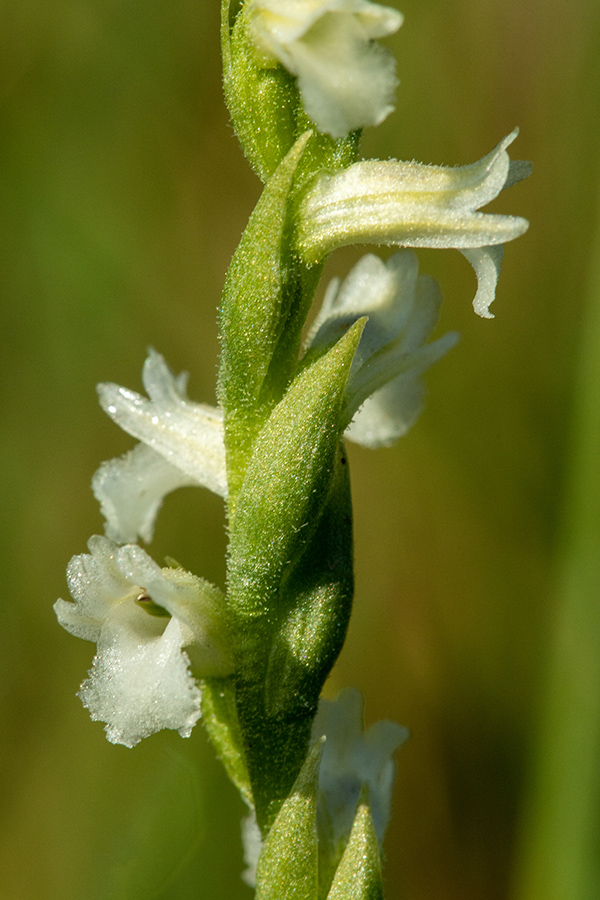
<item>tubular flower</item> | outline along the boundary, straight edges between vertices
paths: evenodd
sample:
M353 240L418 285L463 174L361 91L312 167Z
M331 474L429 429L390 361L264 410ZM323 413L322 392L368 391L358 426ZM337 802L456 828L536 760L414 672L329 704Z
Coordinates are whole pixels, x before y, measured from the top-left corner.
M391 721L380 721L365 731L363 720L363 700L359 691L348 687L333 701L321 700L313 723L311 739L313 744L326 735L319 770L317 793L317 819L319 850L319 866L329 871L332 877L346 846L351 832L361 795L366 787L373 824L380 849L389 822L392 790L395 772L393 754L408 737L409 733L407 729ZM242 821L242 835L246 868L242 877L251 887L255 887L257 862L262 848L261 835L252 812Z
M223 675L232 672L223 620L223 599L219 589L182 570L162 569L140 548L134 545L118 546L106 537L93 536L88 543L90 553L73 557L67 569L67 581L74 603L59 599L54 607L59 623L73 635L97 643L97 650L89 676L82 684L79 695L94 720L105 721L108 741L131 747L144 738L164 728L177 730L186 738L200 716L200 690L190 670L190 661L199 676Z
M143 369L143 383L150 399L116 384L99 384L98 391L102 407L119 426L142 442L123 456L103 463L93 477L92 486L107 522L106 530L109 537L118 542L136 541L139 536L147 542L152 538L156 516L166 495L180 486L201 485L225 497L227 492L222 413L219 409L190 401L186 396L187 372L174 377L161 355L151 348Z
M296 77L304 108L320 130L336 138L363 127L377 125L385 119L394 108L394 92L397 84L394 56L373 41L398 31L404 18L396 10L364 0L250 0L248 7L249 34L259 53L262 65L271 66L279 62Z
M380 721L365 731L363 721L363 700L359 691L348 687L340 693L335 701L322 700L313 724L312 737L313 741L325 734L326 740L319 775L318 817L320 835L328 835L335 852L339 853L350 834L359 798L364 785L368 786L373 823L379 844L381 847L389 819L395 767L392 754L408 737L408 729L390 721Z
M478 280L478 290L473 303L476 312L483 317L491 317L489 306L493 300L504 243L518 237L528 229L528 221L519 217L483 213L476 211L497 196L501 190L526 177L532 169L527 162L510 162L507 149L519 132L515 129L490 154L472 165L452 168L392 160L359 162L336 174L318 176L308 188L300 207L297 243L301 256L311 265L338 247L349 244L368 243L414 247L459 248L474 267Z
M345 435L362 446L375 447L392 444L410 428L423 408L424 387L421 374L457 342L458 336L452 332L431 343L425 343L436 323L441 299L439 288L434 278L418 274L418 260L412 251L399 251L385 263L375 255L369 254L363 257L342 283L336 278L328 286L321 310L308 337L309 349L325 351L357 320L366 315L368 319L352 367L347 389L346 412L348 421L352 420Z

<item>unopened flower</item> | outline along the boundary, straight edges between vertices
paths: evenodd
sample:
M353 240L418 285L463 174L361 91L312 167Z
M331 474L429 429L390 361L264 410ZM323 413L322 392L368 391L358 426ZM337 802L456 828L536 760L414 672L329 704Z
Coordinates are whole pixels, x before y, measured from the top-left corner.
M259 52L262 65L269 66L279 62L296 77L304 108L320 130L338 138L360 128L380 124L394 108L394 92L396 87L395 62L391 53L373 42L397 31L404 19L396 10L364 0L250 0L247 8L250 36Z
M94 475L92 486L107 522L107 535L118 542L135 541L139 536L146 541L151 541L156 516L165 496L176 488L191 485L202 485L225 497L227 492L222 412L218 409L190 401L186 394L187 372L174 377L161 355L151 348L143 370L143 382L150 399L115 384L99 384L98 389L101 406L119 426L142 442L123 456L103 463Z
M313 325L307 341L310 348L324 350L334 343L354 321L364 316L368 318L352 368L347 388L346 413L351 423L346 431L346 437L364 446L373 447L391 444L408 430L422 411L424 390L421 374L456 343L457 335L451 332L431 343L425 343L435 326L441 301L439 288L434 278L418 274L418 261L413 251L398 251L385 263L373 254L365 255L342 282L336 278L328 286L321 310Z
M494 297L503 244L518 237L528 229L528 223L524 218L478 212L479 208L490 202L505 188L528 175L531 169L528 163L510 161L506 150L518 134L516 129L482 160L471 165L452 168L392 160L358 162L340 173L319 175L307 190L300 208L297 241L300 253L309 264L316 262L338 247L349 244L364 243L413 247L456 248L461 250L474 267L478 280L478 289L474 302L475 311L481 316L491 317L488 308Z
M362 788L368 785L371 813L376 834L381 847L389 819L395 767L393 756L395 751L408 737L408 729L390 721L381 721L364 730L362 696L356 689L342 690L335 701L321 700L311 733L314 742L325 733L326 739L319 775L319 798L318 813L320 837L328 839L335 853L340 853L350 833Z
M118 546L106 537L93 536L88 543L90 553L73 557L66 572L69 589L75 603L58 599L54 608L60 624L73 635L97 643L97 650L89 676L82 684L79 695L94 720L105 721L108 740L131 747L144 738L164 728L177 730L186 738L200 716L200 690L190 670L190 662L199 677L229 674L232 670L227 641L222 594L217 588L182 570L162 569L140 548L134 545Z

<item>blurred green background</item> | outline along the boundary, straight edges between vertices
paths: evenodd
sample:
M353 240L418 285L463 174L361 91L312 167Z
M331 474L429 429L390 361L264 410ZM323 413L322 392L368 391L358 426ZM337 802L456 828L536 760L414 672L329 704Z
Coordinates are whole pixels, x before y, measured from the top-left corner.
M215 315L225 270L260 191L228 123L220 87L218 0L0 0L0 487L2 518L0 666L0 900L251 898L241 879L240 804L199 727L188 742L164 731L131 750L110 745L74 695L94 655L92 645L75 640L57 626L51 604L66 593L65 566L103 524L88 484L98 464L133 445L96 405L95 384L105 379L138 389L147 345L157 346L175 370L189 369L191 397L213 403L218 347ZM456 251L421 252L421 269L439 278L445 298L439 330L459 329L462 341L429 375L427 409L411 433L395 448L374 452L351 448L355 504L357 597L347 646L326 687L329 696L345 685L358 686L366 696L367 721L390 717L411 727L413 739L400 752L392 823L386 840L388 900L502 900L518 893L515 877L526 846L537 727L552 637L564 488L570 453L575 380L592 274L600 168L600 5L594 0L404 0L405 25L392 40L401 79L396 114L363 140L363 154L449 164L473 163L518 124L522 132L510 153L535 162L534 177L495 201L493 209L529 217L531 232L507 248L492 322L475 318L470 305L476 287L471 269ZM185 490L167 499L150 552L158 559L171 553L192 571L223 584L225 539L222 501L205 491ZM345 274L358 252L335 254L328 272Z

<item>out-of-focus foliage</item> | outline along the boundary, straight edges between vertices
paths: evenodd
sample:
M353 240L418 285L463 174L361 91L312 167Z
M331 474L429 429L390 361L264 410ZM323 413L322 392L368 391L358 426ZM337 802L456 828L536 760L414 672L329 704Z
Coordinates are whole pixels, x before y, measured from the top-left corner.
M250 898L238 874L242 867L239 824L243 810L199 727L188 742L164 732L130 751L109 745L74 695L91 661L93 647L72 639L56 625L51 603L66 592L65 565L103 525L88 483L97 465L133 444L100 412L94 385L103 379L138 388L146 345L154 344L176 370L190 369L190 396L213 403L218 348L216 314L224 273L260 190L228 125L221 92L217 0L0 0L0 493L2 516L0 703L0 863L2 900ZM412 432L391 450L351 450L356 529L357 594L348 643L326 689L330 695L348 683L365 691L368 721L389 717L410 726L414 737L399 753L395 808L386 842L388 900L500 900L508 895L548 636L555 546L573 386L597 205L600 158L600 9L594 0L405 0L405 26L388 43L396 52L401 83L396 113L363 140L363 154L457 165L477 159L518 123L515 156L535 160L534 176L494 206L531 219L530 233L507 248L492 323L475 318L470 306L475 282L469 266L454 252L420 252L421 270L439 277L445 296L439 331L461 330L460 344L428 375L428 407ZM157 560L174 555L186 568L223 585L225 540L222 501L205 491L186 489L167 499L150 552ZM358 252L335 254L328 271L344 275Z

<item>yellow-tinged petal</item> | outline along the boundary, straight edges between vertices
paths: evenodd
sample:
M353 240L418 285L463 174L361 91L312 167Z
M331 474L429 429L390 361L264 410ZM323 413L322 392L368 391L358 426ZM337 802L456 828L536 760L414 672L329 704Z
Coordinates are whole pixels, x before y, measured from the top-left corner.
M300 206L297 243L300 254L309 265L315 263L340 246L359 243L411 247L456 248L462 250L474 266L480 283L476 304L478 314L486 316L493 297L499 264L499 253L489 253L489 248L501 245L522 235L528 228L528 221L519 217L478 212L479 208L496 197L503 188L527 176L531 169L527 163L510 163L507 148L518 135L515 129L491 153L475 164L452 168L392 160L358 162L341 173L319 175L309 187Z

